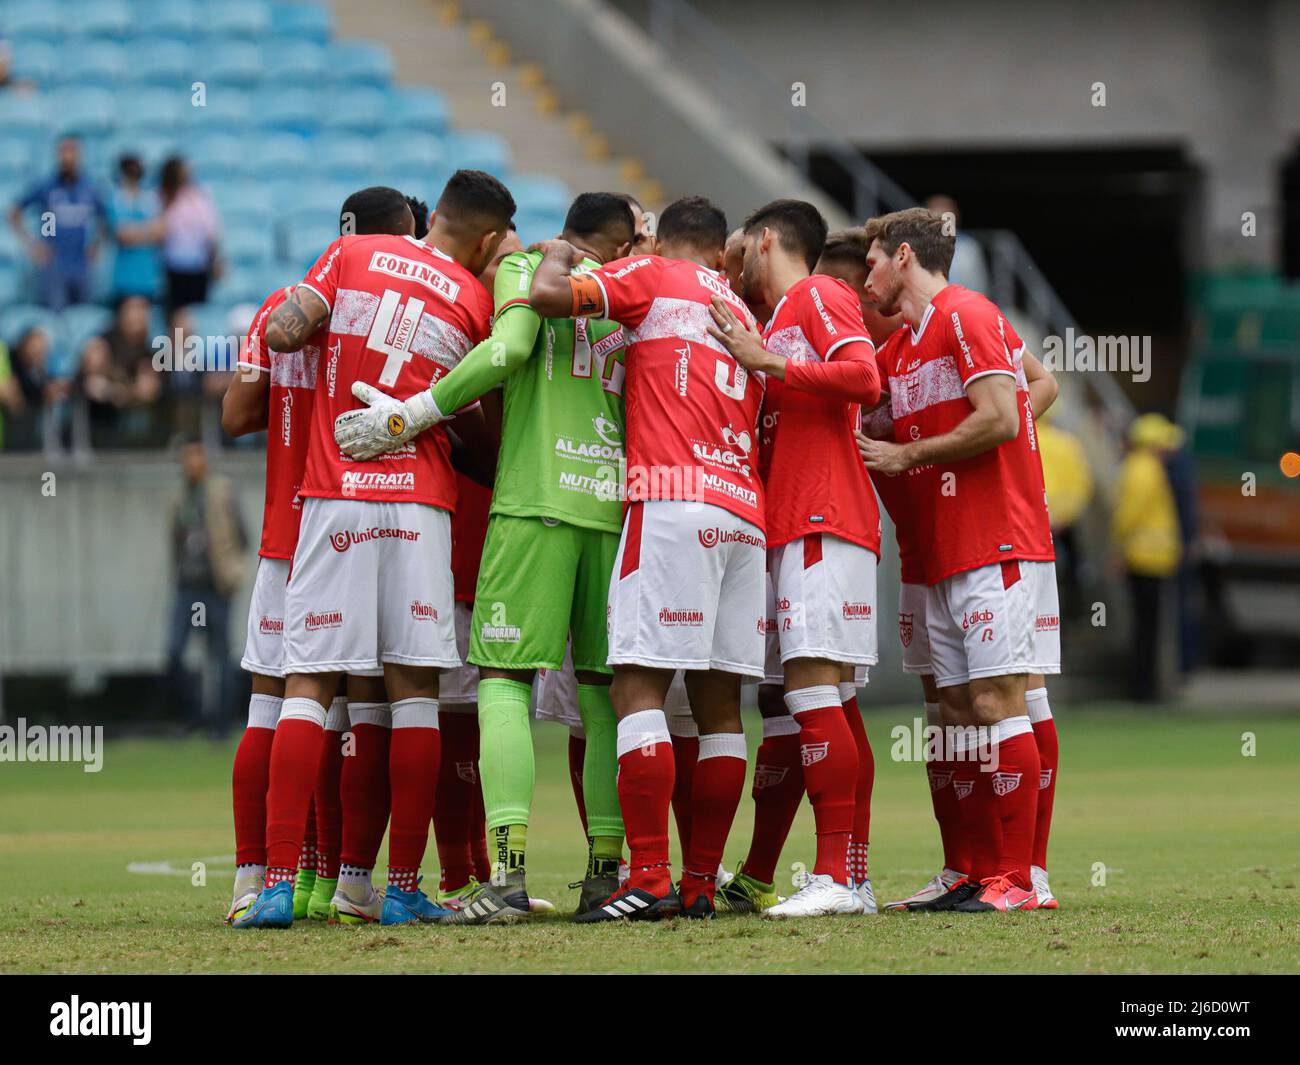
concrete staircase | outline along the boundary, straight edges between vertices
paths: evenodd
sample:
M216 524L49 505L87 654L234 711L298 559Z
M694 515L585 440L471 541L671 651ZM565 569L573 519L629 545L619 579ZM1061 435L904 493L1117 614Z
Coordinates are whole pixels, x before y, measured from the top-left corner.
M453 124L460 129L487 130L506 138L514 154L515 172L547 174L565 181L573 192L601 190L630 192L648 208L659 209L663 195L661 185L645 174L637 159L612 157L606 141L582 114L562 112L538 65L513 61L509 47L495 37L486 22L466 19L452 0L355 0L335 5L335 23L338 36L373 40L388 46L394 58L397 84L432 86L447 95Z

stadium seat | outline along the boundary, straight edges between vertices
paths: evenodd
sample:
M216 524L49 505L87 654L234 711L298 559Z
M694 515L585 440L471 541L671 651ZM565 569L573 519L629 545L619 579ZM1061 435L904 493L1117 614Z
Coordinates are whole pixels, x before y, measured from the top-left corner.
M393 62L386 47L374 43L349 41L330 44L326 51L327 70L330 81L337 87L367 85L383 89L390 85L393 74Z
M205 181L216 181L237 177L246 177L254 171L254 158L245 139L230 133L215 133L190 141L187 147L187 154L195 174Z
M43 89L47 89L58 83L61 79L64 65L60 60L58 51L53 44L39 39L24 40L22 47L13 49L11 57L11 68L15 79L33 81Z
M189 87L194 79L194 63L193 50L187 42L168 37L137 37L128 45L129 65L128 79L137 84L167 85L174 89L179 86Z
M204 82L211 92L214 86L231 85L242 87L252 87L261 82L264 73L261 51L253 44L241 41L225 41L218 47L203 48L193 67L195 80Z
M523 174L513 176L508 183L520 212L565 214L573 196L564 182L549 176L537 174Z
M265 182L235 177L226 177L219 179L207 179L206 184L223 217L230 218L237 216L248 225L266 228L273 226L277 214L271 190Z
M306 89L282 88L277 80L271 87L253 95L253 121L265 129L307 135L314 133L319 123L320 107L319 97Z
M320 128L323 132L347 131L372 135L386 126L389 113L389 99L383 91L372 87L361 87L350 89L336 89L318 105Z
M222 86L215 91L207 93L203 107L193 107L186 126L191 133L206 132L223 132L243 134L253 120L254 110L249 92L237 88Z
M328 68L325 46L312 42L274 40L262 47L264 63L267 69L275 72L274 82L279 87L291 85L320 85L327 75Z
M0 310L0 338L12 348L16 341L32 327L42 327L46 329L55 344L61 343L63 339L62 322L57 314L37 305L27 304L15 304Z
M382 134L371 142L377 164L385 171L406 171L418 169L439 167L444 164L446 155L441 139L431 134L402 130Z
M224 0L208 5L204 28L211 37L223 36L233 38L255 39L265 36L271 26L270 5L262 0Z
M7 138L25 137L29 140L45 136L49 129L49 123L45 96L7 93L0 96L0 134Z
M285 173L294 173L306 168L312 161L311 151L305 139L291 134L283 133L261 139L255 152L246 151L247 161L252 174L265 177Z
M133 20L130 6L121 0L81 0L69 7L66 13L67 30L86 36L120 38L130 32Z
M228 225L221 238L221 250L223 256L237 267L243 269L254 266L261 266L274 259L274 233L272 229L249 225L242 215L239 215L240 225Z
M390 105L390 125L429 133L441 136L448 131L448 110L445 96L433 89L398 89L393 92Z
M0 261L0 306L11 306L21 301L24 281L23 272L15 263Z
M375 154L369 141L359 136L323 135L314 140L312 151L314 164L324 173L328 173L333 181L353 185L374 173L376 166Z
M282 37L298 42L309 41L324 45L329 42L332 35L332 20L329 11L322 5L315 3L276 3L274 15L274 31Z
M326 248L338 237L337 215L324 219L320 219L309 225L291 226L287 235L288 260L286 264L291 276L297 272L297 281L307 271Z
M74 64L62 64L57 76L62 78L64 84L116 88L128 77L128 64L126 52L120 45L106 41L92 40L78 51L77 60Z
M199 32L206 9L194 0L134 0L137 30L183 37L189 37Z
M167 134L150 132L146 130L121 131L105 143L104 150L104 161L100 173L115 174L117 161L124 152L132 152L138 156L145 168L147 182L156 182L158 171L167 158L180 152L181 148L176 138Z
M520 238L526 246L538 241L556 237L562 231L565 216L564 212L521 212L516 215L515 222Z
M454 169L477 169L486 171L504 180L508 176L511 164L511 153L508 143L499 135L483 131L468 131L450 134L444 141L445 158Z
M64 33L63 11L61 6L44 0L10 0L5 6L0 21L4 34L11 39L41 38L54 42Z
M190 97L162 87L151 86L118 91L114 96L117 102L115 109L118 127L125 131L146 131L153 134L177 131L189 117L190 108Z
M112 132L117 123L117 108L112 94L102 89L80 88L69 88L50 94L48 112L51 123L58 134L73 133L84 135Z
M113 317L112 312L105 306L84 304L69 306L61 312L63 332L63 341L72 357L74 368L79 358L81 348L88 339L105 331L111 325Z

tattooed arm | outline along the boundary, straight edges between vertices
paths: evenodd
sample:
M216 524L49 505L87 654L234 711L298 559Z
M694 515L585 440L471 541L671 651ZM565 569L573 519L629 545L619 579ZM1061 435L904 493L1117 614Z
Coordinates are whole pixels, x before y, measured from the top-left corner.
M303 285L299 285L271 314L266 324L266 344L273 350L283 352L298 350L329 318L329 308L321 298Z

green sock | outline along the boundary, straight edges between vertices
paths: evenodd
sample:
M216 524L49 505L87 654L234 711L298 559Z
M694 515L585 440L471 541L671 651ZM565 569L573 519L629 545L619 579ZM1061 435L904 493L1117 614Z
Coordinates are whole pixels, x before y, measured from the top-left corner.
M589 854L586 878L590 879L598 877L617 877L618 869L622 859L622 837L600 836L590 836L589 841Z
M583 773L583 788L589 837L618 840L618 848L612 855L619 858L624 830L617 790L617 721L610 697L610 686L577 684L578 702L586 739Z
M518 843L519 862L522 868L523 848L535 782L535 768L529 711L531 685L504 678L488 678L480 681L478 692L478 713L480 736L479 767L490 847L493 854L501 854L499 845L504 845L508 871L509 855ZM504 829L505 836L497 839Z
M517 823L488 829L487 840L493 866L493 883L497 883L496 874L524 874L527 838L527 824Z

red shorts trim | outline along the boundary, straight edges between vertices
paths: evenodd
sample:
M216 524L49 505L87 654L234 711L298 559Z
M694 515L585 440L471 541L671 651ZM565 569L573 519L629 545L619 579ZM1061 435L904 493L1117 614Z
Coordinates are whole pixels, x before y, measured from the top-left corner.
M637 570L639 566L644 510L642 503L638 502L630 504L627 515L627 526L620 575L621 580Z

